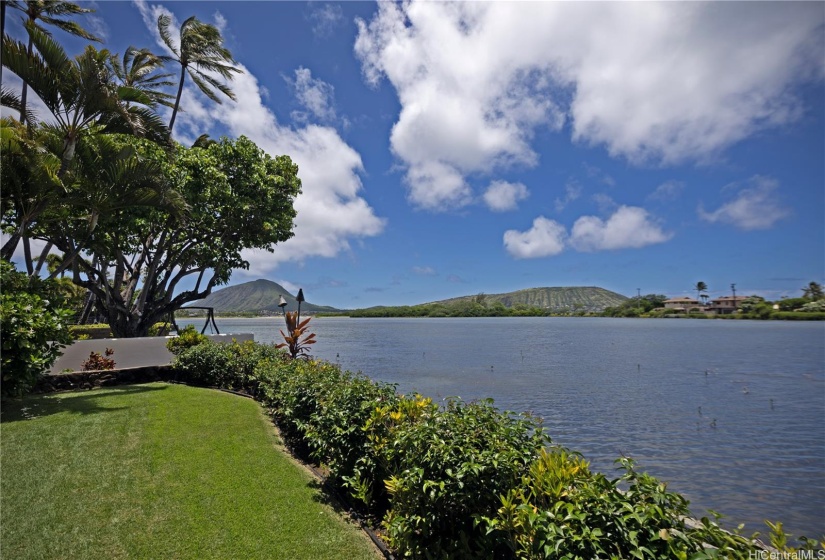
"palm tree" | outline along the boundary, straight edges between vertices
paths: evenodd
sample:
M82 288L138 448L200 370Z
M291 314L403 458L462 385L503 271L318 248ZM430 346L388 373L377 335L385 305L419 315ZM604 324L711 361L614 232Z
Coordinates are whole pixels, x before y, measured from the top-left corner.
M149 108L153 101L138 89L127 86L118 86L115 82L111 55L107 50L98 51L91 46L72 60L57 42L31 24L27 24L30 38L37 51L31 54L23 43L4 36L2 46L2 63L20 77L41 99L51 114L53 122L34 127L29 139L33 144L27 157L39 150L47 152L39 156L55 163L44 177L22 175L20 199L26 201L26 211L16 216L15 233L2 248L2 256L11 256L22 237L26 249L29 229L46 209L53 205L53 198L68 191L66 180L79 143L96 135L118 133L143 136L163 145L170 145L169 131L157 115ZM1 103L11 107L19 107L20 100L4 89ZM27 138L20 130L15 131L4 122L4 135ZM34 119L30 117L26 121L32 125ZM38 165L29 169L46 169Z
M58 28L73 35L101 43L101 39L92 34L75 22L64 18L70 16L94 12L94 10L81 7L74 3L62 0L27 0L22 3L18 1L9 2L9 6L23 12L26 17L25 21L27 29L32 27L49 36L50 32L37 22L39 21ZM24 79L21 98L20 120L24 121L26 113L28 86ZM34 43L30 32L27 50L29 56L33 54Z
M819 283L811 281L809 285L803 288L803 297L811 299L815 301L821 299L825 296L822 286Z
M697 291L697 299L701 300L702 298L702 292L706 292L708 288L707 287L706 283L702 281L698 281L693 289Z
M172 96L156 88L173 86L174 82L167 79L171 77L172 73L156 73L170 57L159 56L152 53L147 49L141 49L131 46L124 53L121 61L116 58L112 60L115 73L122 85L134 88L145 95L155 104L173 107Z
M145 137L162 144L169 144L169 131L150 107L154 102L138 88L116 85L112 57L108 50L99 51L90 45L74 59L69 58L62 46L32 25L27 25L30 37L38 52L30 54L24 45L7 37L3 38L2 54L3 64L18 75L41 99L50 112L55 123L45 126L61 136L63 144L60 150L61 166L58 177L65 175L79 141L84 134L125 133Z
M5 26L6 10L7 6L11 6L17 9L20 9L18 0L0 0L0 36L5 36ZM0 84L2 84L2 65L0 65Z
M175 55L172 59L182 65L178 90L169 126L170 132L173 128L180 103L180 101L187 72L198 87L208 98L217 103L222 103L212 88L216 89L234 101L236 96L228 86L207 73L215 73L227 80L234 78L232 74L242 72L233 66L235 62L230 51L223 46L223 39L218 29L213 25L201 22L194 15L184 21L180 28L178 46L173 42L170 30L171 18L164 14L158 17L158 29L161 37L165 44Z

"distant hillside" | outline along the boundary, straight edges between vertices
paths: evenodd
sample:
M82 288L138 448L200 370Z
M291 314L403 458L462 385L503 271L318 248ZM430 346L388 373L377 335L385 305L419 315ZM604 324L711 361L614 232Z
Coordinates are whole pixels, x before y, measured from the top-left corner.
M252 313L256 314L281 313L278 304L280 294L284 297L288 304L286 308L289 312L297 310L297 303L294 296L282 286L272 281L263 279L224 288L216 291L206 298L192 303L193 306L213 307L216 314L227 313ZM305 301L301 306L302 312L334 312L339 310L331 307L315 305Z
M626 296L598 287L544 287L525 289L507 293L497 294L482 294L465 296L432 302L436 304L450 304L465 301L478 301L488 303L500 302L508 308L518 304L545 309L552 311L572 311L576 310L596 312L602 312L605 308L618 305L627 300Z

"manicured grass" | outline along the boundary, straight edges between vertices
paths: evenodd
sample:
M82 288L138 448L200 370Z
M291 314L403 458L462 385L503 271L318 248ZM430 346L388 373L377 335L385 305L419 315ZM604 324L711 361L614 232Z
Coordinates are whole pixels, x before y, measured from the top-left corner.
M278 448L279 441L258 403L230 394L178 385L146 384L91 391L31 397L3 403L0 450L0 556L5 559L92 558L160 558L376 559L382 557L358 527L342 519L325 501L312 477Z

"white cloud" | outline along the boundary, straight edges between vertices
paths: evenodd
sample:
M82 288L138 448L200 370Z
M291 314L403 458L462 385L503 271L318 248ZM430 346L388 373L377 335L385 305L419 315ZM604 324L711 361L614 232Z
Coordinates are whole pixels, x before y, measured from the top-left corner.
M664 232L659 224L652 220L646 210L639 207L621 206L605 221L595 216L582 216L575 222L571 231L570 243L577 251L588 252L629 248L639 248L649 245L665 242L671 238L673 234Z
M368 22L358 20L359 31L355 47L366 80L375 85L385 77L396 90L402 107L391 134L391 148L406 168L411 203L429 210L468 204L471 200L464 177L512 165L533 166L538 158L531 145L536 130L558 130L567 119L575 141L604 146L611 155L639 163L666 164L714 159L725 148L757 132L798 119L802 109L792 87L804 80L824 76L821 62L823 13L818 3L663 2L655 3L528 2L412 2L379 2L377 14Z
M565 196L562 198L556 198L555 203L556 212L562 212L566 206L580 197L582 192L582 188L580 184L574 180L570 180L565 186Z
M674 200L680 196L685 186L683 182L672 180L670 180L658 186L647 198L651 200L655 200L663 202Z
M418 266L413 266L412 270L415 274L423 276L434 276L438 274L432 267L426 266L422 267Z
M311 70L300 66L295 72L295 78L284 77L294 91L297 100L310 114L298 112L293 113L293 118L298 121L307 121L310 115L319 121L328 122L336 119L336 112L334 106L334 87L322 80L312 77Z
M503 181L492 181L483 195L483 200L490 209L497 212L507 211L516 209L519 201L525 200L529 196L529 192L526 186L521 183L511 183Z
M778 221L788 216L790 212L780 204L774 192L778 186L778 182L772 178L761 176L754 176L748 182L748 186L739 190L735 198L714 211L706 212L700 204L698 211L700 218L711 223L727 223L745 231L771 228Z
M595 193L591 198L596 204L598 208L600 213L605 214L611 213L615 210L618 205L612 197L604 193Z
M351 240L377 235L383 231L385 220L375 215L373 208L361 197L363 187L359 174L364 170L360 155L341 138L333 128L315 125L293 128L280 125L271 110L262 103L263 93L257 79L243 65L238 64L243 73L236 75L231 85L238 102L227 101L219 105L211 102L192 86L185 87L182 103L185 112L179 113L174 132L177 139L186 145L203 133L227 130L231 137L245 135L270 155L287 154L299 165L299 176L302 181L302 192L295 200L294 206L298 214L295 220L295 237L277 245L274 253L256 250L245 251L244 256L251 264L245 275L259 277L266 274L284 262L300 262L311 257L332 257L349 250ZM158 13L170 13L163 6L136 2L148 28L154 30L157 41L156 22Z
M531 228L523 233L516 230L509 230L504 233L503 240L505 248L513 257L521 259L545 257L557 255L563 251L567 234L564 226L555 221L539 216L534 220Z
M335 28L342 24L344 21L343 9L339 5L331 4L326 4L320 8L316 8L311 4L309 19L313 22L312 29L313 34L319 38L325 38L331 35Z
M223 34L227 26L227 21L225 17L218 11L213 14L214 24L219 31Z

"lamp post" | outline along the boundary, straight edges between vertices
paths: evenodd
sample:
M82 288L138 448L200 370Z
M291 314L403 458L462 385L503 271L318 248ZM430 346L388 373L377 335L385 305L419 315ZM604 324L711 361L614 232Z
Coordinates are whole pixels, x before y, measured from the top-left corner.
M301 303L305 301L305 300L302 289L299 289L299 291L296 297L296 301L298 302L298 309L297 320L296 324L300 324L300 313Z
M278 307L280 307L282 311L282 315L285 316L285 308L287 304L287 302L284 297L280 294L279 295L279 300Z

